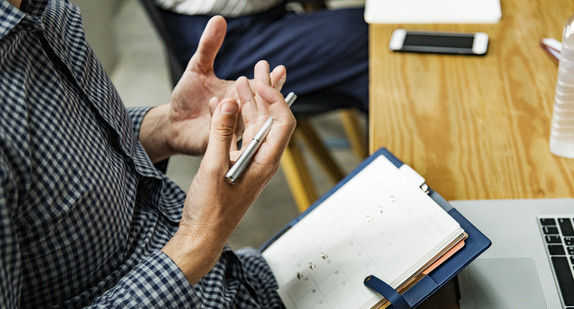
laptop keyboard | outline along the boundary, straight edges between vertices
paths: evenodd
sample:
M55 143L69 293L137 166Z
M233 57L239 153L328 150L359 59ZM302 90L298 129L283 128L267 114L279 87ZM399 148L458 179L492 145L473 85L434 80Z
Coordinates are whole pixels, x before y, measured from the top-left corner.
M545 240L548 255L554 272L555 278L558 283L559 288L565 308L570 309L574 309L574 225L573 218L559 217L539 217L539 224Z

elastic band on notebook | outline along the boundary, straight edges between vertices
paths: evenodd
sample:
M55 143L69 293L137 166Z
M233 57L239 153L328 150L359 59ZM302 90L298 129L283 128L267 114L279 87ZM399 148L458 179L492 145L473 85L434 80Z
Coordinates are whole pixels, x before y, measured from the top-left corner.
M368 287L374 290L380 294L388 300L392 304L387 308L398 309L411 309L411 307L402 296L402 295L390 286L375 276L371 275L366 277L363 283Z

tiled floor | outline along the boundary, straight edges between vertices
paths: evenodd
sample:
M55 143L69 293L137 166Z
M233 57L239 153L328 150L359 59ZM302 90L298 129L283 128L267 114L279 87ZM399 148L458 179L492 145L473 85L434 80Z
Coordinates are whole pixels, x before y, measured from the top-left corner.
M144 13L137 0L127 0L120 8L114 25L120 56L118 63L111 75L114 83L127 106L155 105L168 102L170 98L170 88L167 69L161 43ZM258 199L250 209L230 241L230 246L235 249L246 246L258 247L262 244L298 214L290 190L280 169ZM350 151L346 145L338 146L344 135L339 125L337 114L330 114L321 117L314 122L317 128L330 144L335 145L333 151L346 171L350 171L358 164L358 160ZM201 159L181 156L177 156L171 159L167 175L185 190L189 187ZM326 181L321 171L316 170L313 175L321 185L319 190L324 193L333 185Z

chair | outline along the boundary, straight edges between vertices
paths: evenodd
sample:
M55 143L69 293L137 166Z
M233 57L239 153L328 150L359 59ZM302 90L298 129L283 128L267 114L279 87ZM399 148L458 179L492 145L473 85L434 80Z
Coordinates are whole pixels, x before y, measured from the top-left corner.
M298 124L281 160L281 165L299 211L303 212L319 197L309 169L303 154L304 152L301 144L304 143L306 147L325 172L329 179L334 183L339 181L344 177L344 173L327 149L309 120L315 116L331 111L340 110L341 121L354 153L361 159L368 155L365 135L363 134L354 110L348 108L349 104L353 99L333 93L321 92L298 97L296 104L292 105L292 110L297 120ZM180 65L171 47L171 40L153 0L139 0L164 43L169 66L172 84L176 84L185 70L184 66Z

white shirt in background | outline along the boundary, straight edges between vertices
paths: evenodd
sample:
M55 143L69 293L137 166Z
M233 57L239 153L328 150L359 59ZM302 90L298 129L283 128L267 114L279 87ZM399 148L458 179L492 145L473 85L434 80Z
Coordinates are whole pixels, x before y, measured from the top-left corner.
M267 10L280 4L284 0L156 0L156 4L163 9L182 14L193 15L221 15L225 17L233 17L256 14Z

